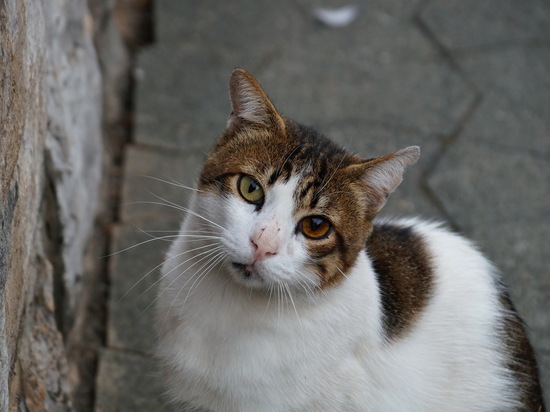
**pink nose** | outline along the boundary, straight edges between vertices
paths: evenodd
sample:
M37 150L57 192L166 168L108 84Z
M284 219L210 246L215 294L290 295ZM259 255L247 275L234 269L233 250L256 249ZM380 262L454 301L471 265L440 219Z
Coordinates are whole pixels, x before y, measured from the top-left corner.
M262 228L250 238L252 244L254 249L253 252L254 262L263 260L270 256L276 255L278 251L280 242L279 235L280 229L275 225L270 225L270 226Z

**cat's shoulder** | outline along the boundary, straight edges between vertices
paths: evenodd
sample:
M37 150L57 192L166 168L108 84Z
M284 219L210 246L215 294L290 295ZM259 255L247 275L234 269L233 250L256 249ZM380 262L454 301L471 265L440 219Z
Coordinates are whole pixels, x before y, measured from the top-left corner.
M451 252L456 257L485 259L473 242L460 234L453 231L442 222L412 218L379 218L374 220L372 233L367 242L367 250L375 254L388 253L423 261L427 266L427 261Z
M459 296L464 295L474 279L482 294L492 294L494 270L492 266L469 240L458 234L453 232L440 223L416 218L390 219L374 220L372 233L367 241L366 251L374 271L381 295L384 328L389 339L401 336L417 322L419 316L424 313L436 294L440 295L450 293L455 295L454 300L459 300ZM472 270L463 271L466 267Z

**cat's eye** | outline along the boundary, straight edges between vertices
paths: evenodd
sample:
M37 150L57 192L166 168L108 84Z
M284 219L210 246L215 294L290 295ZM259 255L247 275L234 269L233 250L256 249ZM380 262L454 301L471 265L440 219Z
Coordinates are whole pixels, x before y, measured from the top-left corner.
M325 237L329 234L332 227L330 222L326 219L322 217L318 216L308 216L301 220L300 225L300 229L303 234L307 237L311 239L320 239Z
M254 204L259 205L263 204L264 198L264 192L261 186L251 177L247 175L242 175L239 180L237 185L240 195L248 202Z

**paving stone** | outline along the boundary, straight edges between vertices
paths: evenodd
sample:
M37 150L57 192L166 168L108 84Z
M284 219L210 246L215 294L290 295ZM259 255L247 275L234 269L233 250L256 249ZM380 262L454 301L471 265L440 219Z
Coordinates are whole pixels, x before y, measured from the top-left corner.
M181 41L205 40L222 48L246 50L253 53L257 47L285 43L285 35L289 35L289 28L299 20L300 16L292 0L280 0L276 2L268 0L255 0L253 7L249 3L236 1L230 2L220 2L216 0L203 0L199 3L176 0L164 0L155 2L157 40L165 44ZM271 41L266 44L266 39Z
M362 15L354 24L339 30L323 28L301 27L301 41L287 46L280 55L275 57L258 78L273 98L277 106L291 117L307 123L315 123L318 118L334 120L360 116L367 120L416 129L420 131L444 134L451 133L462 119L475 99L475 93L469 87L460 74L449 67L426 38L413 23L395 18L381 20L371 16Z
M204 156L203 152L198 150L176 151L170 151L148 147L131 146L127 149L122 192L121 213L121 220L127 222L147 216L175 215L181 219L184 213L178 206L186 207L192 191L181 186L193 187L201 167ZM214 140L208 140L208 145L213 144Z
M481 139L512 147L550 154L550 47L533 46L531 47L512 47L500 50L469 54L460 58L460 65L484 94L484 102L468 126L469 134L476 134Z
M406 18L410 19L416 11L422 0L363 0L351 2L347 0L296 0L296 3L299 4L302 12L307 15L312 15L312 10L317 7L328 9L335 9L353 4L359 6L359 16L373 16L378 19L385 20L396 18Z
M113 233L113 253L117 253L111 257L109 306L108 310L107 347L129 350L145 354L153 354L156 341L156 322L154 318L154 304L157 297L160 266L164 259L163 255L176 235L180 225L180 219L176 216L158 216L154 219L148 218L142 221L135 221L133 225L125 225L114 228Z
M547 189L550 178L550 163L542 159L536 158L528 153L497 151L491 147L475 140L475 135L470 139L461 138L461 142L450 149L431 176L429 184L438 195L451 215L456 217L464 230L470 231L479 224L490 230L494 224L505 221L520 221L526 217L548 218L550 211L550 197Z
M164 390L161 381L156 362L151 358L111 349L106 349L101 353L97 381L96 401L95 412L158 412L170 412L178 410L169 405L163 394Z
M285 7L262 3L244 13L242 9L228 6L228 13L236 18L237 26L225 33L228 15L209 7L208 2L202 2L187 13L176 11L190 19L190 27L177 29L180 35L170 34L171 42L147 49L138 59L138 71L135 138L137 142L183 149L196 147L203 148L203 143L222 134L230 108L227 96L227 83L230 72L236 66L244 67L256 75L282 112L299 121L310 122L327 117L334 119L360 114L368 119L448 134L462 118L474 99L474 94L458 73L449 68L430 42L411 21L383 8L362 13L352 26L337 30L321 27L308 15L295 11L295 16L288 17ZM259 33L249 32L248 27L256 14L269 15L269 19Z
M463 130L462 135L475 137L475 140L492 146L494 150L516 151L520 153L529 152L534 156L541 157L550 155L550 117L543 116L525 105L514 103L500 93L486 92L481 103ZM547 104L550 105L550 98Z
M277 2L265 1L255 2L255 7L243 7L231 2L222 3L210 0L198 3L175 1L162 2L158 7L159 37L167 40L140 53L137 64L138 69L135 141L144 143L182 149L193 147L202 149L223 132L231 109L228 94L228 82L231 71L238 66L257 73L263 65L287 43L292 43L293 32L288 27L299 25L288 11L291 7L288 1ZM173 15L181 16L181 24L174 24ZM173 24L163 24L164 19Z
M205 143L218 136L223 132L230 109L227 88L227 82L231 68L227 67L225 76L220 75L221 58L206 47L193 44L178 48L169 48L159 47L150 49L139 56L137 66L138 79L136 83L136 121L134 138L137 143L173 148L180 150L205 149ZM159 65L159 61L165 62Z
M438 1L434 0L422 11L421 18L441 43L448 49L458 49L487 48L514 43L538 40L550 40L550 4L544 0L519 1L515 0L454 0Z

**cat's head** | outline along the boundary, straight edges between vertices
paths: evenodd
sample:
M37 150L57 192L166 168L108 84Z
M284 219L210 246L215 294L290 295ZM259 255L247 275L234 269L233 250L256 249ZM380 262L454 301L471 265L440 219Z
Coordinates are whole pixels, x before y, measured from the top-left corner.
M410 147L382 157L365 160L348 152L310 128L298 124L282 116L275 108L256 80L244 70L236 69L231 76L230 87L232 110L226 129L205 161L198 184L199 192L195 208L215 224L210 228L217 228L226 257L227 267L235 280L247 286L269 290L277 285L307 292L330 287L342 281L354 263L372 229L372 219L380 211L388 195L400 184L405 166L415 162L419 156L419 147Z

